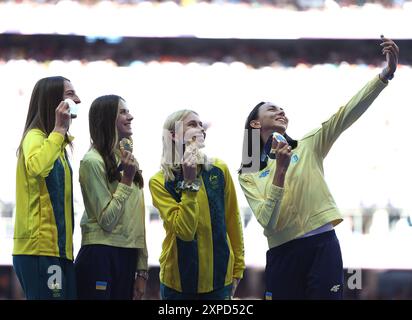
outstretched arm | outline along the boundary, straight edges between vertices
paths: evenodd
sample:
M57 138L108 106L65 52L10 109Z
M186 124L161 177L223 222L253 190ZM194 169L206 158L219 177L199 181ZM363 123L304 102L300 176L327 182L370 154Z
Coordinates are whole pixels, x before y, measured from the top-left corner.
M380 74L380 78L384 81L388 82L387 81L392 79L397 67L399 55L399 49L397 45L391 40L381 35L381 38L383 42L380 44L383 48L382 49L382 54L386 55L386 65L385 67Z
M321 128L314 133L313 146L315 151L321 158L325 158L333 144L343 131L353 124L369 107L374 101L380 93L386 86L389 80L392 78L397 66L399 53L399 49L393 41L382 37L383 42L381 44L382 48L382 54L386 54L386 65L380 74L370 81L345 105L338 110L330 119L323 123Z

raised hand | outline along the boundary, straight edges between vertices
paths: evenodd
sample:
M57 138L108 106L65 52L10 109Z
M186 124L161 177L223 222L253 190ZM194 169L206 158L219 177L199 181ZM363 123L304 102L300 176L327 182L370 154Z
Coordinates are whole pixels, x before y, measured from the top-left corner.
M182 168L183 166L183 173L184 181L189 183L193 182L196 178L197 174L197 159L195 151L193 151L188 148L185 152L184 155Z
M395 42L387 38L385 38L382 34L381 38L383 42L380 44L383 48L382 47L382 52L386 57L386 65L384 69L383 69L381 73L381 77L386 80L388 80L392 79L393 75L395 72L397 67L399 56L399 48L395 43Z
M59 132L63 135L65 135L66 134L70 126L71 117L70 112L69 106L66 102L62 101L57 107L55 113L55 126L53 131Z
M124 149L122 150L121 151L121 160L123 168L123 175L121 181L121 182L130 186L131 186L132 183L137 169L137 164L135 159L133 155L130 151Z
M287 170L289 166L292 153L290 147L287 142L279 142L273 137L272 144L272 148L271 152L276 154L276 169L275 174L273 180L273 184L280 187L284 187L284 181Z

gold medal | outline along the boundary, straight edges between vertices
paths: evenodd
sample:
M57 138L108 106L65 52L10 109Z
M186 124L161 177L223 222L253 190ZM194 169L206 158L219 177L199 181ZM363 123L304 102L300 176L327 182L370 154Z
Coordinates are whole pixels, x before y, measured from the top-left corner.
M133 143L130 139L126 138L122 138L119 144L121 152L122 151L126 150L132 153L133 149Z

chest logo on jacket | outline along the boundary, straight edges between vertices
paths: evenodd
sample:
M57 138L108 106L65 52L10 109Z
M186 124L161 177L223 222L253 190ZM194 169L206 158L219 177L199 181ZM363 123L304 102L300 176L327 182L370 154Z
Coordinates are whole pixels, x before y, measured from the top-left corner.
M270 171L270 169L268 169L264 171L259 175L259 178L263 178L269 175Z
M210 174L209 179L210 187L213 189L217 189L219 186L219 181L218 176L219 175L211 173L213 174Z
M293 154L291 158L291 164L294 164L298 162L299 158L300 157L296 154Z

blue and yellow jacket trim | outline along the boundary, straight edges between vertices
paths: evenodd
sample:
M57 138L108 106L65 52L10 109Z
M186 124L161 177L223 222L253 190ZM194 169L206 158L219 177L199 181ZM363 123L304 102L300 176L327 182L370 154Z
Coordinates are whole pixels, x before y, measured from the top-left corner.
M23 141L17 164L16 179L16 211L13 255L28 255L53 256L73 260L73 236L74 224L72 170L65 151L66 143L63 135L54 131L48 136L39 129L31 129L26 135Z
M149 184L154 206L159 210L166 233L163 243L160 261L160 280L164 285L180 292L189 293L204 293L214 291L232 283L233 278L242 278L245 265L242 226L234 185L226 164L216 158L210 170L202 170L199 177L202 182L199 192L182 192L177 188L178 182L183 179L178 174L175 181L166 181L161 171L152 177Z

